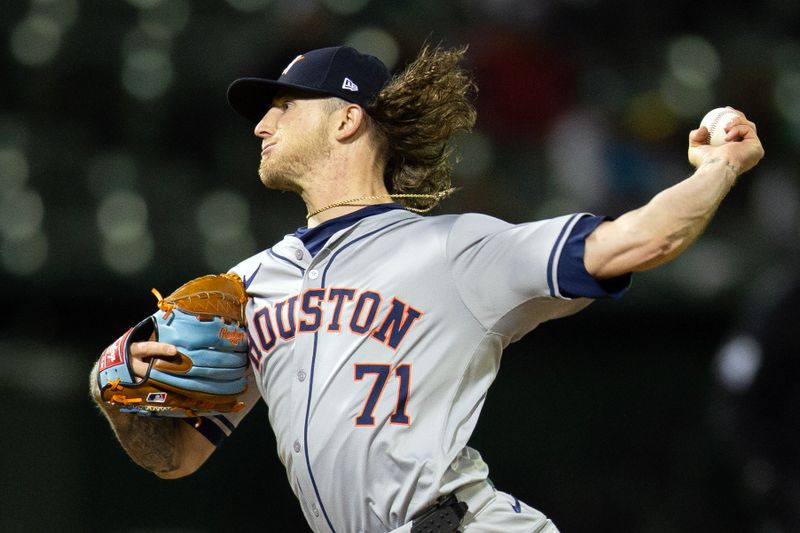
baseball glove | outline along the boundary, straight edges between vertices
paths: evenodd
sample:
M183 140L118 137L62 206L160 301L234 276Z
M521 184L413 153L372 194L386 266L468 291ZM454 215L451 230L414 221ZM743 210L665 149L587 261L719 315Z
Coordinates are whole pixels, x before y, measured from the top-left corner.
M103 352L98 365L98 384L103 401L117 410L151 416L196 417L240 410L245 405L237 399L245 391L248 362L244 312L247 296L241 279L233 273L200 277L187 282L164 299L154 288L159 310L129 330ZM178 353L171 357L151 357L145 375L140 377L135 376L130 358L130 345L135 342L151 340L176 345Z

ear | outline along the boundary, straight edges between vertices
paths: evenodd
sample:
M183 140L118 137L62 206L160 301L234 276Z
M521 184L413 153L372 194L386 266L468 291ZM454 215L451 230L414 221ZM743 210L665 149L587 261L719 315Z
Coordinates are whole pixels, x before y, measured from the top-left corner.
M349 104L339 109L335 114L336 119L334 137L339 141L345 141L354 138L361 129L361 127L365 120L365 111L359 106L355 104Z

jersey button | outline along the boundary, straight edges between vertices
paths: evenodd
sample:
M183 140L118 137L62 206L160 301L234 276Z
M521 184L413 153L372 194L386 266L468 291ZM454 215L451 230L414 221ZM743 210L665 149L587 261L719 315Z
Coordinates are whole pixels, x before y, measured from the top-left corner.
M300 382L304 381L305 380L307 376L305 371L303 370L299 370L297 374L297 377Z
M302 251L298 249L299 250L295 250L295 256L297 260L301 260L303 257L303 253Z
M314 517L319 517L320 514L318 509L315 503L312 503L312 506L311 506L313 514L316 516Z
M309 278L313 280L318 278L319 274L320 273L316 270L311 270L308 272Z
M301 446L299 440L296 440L293 445L293 448L296 453L299 453L301 448Z

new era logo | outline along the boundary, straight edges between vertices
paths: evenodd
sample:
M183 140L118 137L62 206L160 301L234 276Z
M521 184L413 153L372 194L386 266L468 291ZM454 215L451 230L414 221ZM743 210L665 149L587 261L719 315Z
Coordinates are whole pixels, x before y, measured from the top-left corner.
M343 82L342 89L348 90L353 92L357 92L358 91L358 87L353 81L346 77L345 77Z

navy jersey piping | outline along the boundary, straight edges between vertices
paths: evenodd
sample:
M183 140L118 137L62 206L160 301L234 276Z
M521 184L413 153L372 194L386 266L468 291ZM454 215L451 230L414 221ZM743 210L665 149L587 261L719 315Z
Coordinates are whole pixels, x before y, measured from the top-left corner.
M305 269L293 262L289 259L277 253L271 248L268 251L269 254L275 258L283 261L290 265L295 267L299 269L302 275L306 274L305 273Z
M555 260L555 256L560 244L564 238L567 229L571 227L573 220L580 215L576 214L571 217L563 226L551 250L547 265L547 282L551 297L557 297L555 286L555 282L553 278L553 264Z
M254 280L262 265L260 262L257 267L253 272L249 278L245 277L244 276L243 283L246 290L249 286Z
M314 373L317 352L318 332L315 332L313 345L311 366L310 370L308 396L306 412L304 424L304 443L306 463L316 498L328 525L333 533L337 533L331 522L321 498L311 466L308 448L308 431L311 400L313 391ZM363 235L347 243L333 253L323 271L320 288L324 289L325 285L327 272L337 255L348 247L363 239L373 235L409 218L405 218L391 223Z
M228 428L231 432L235 430L235 425L228 420L228 419L221 415L216 415L213 417L221 422L224 426Z

